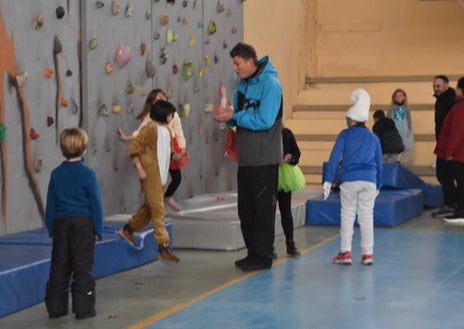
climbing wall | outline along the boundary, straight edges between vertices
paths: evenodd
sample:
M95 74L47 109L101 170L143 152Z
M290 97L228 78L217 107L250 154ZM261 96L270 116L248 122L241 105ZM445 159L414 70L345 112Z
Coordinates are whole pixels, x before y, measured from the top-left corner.
M130 213L136 210L140 202L139 181L127 153L128 143L117 139L117 129L121 128L127 135L136 129L139 123L135 118L141 110L148 92L154 88L161 88L167 92L180 114L191 159L182 171L183 181L175 196L181 199L199 194L225 191L235 188L236 165L224 156L226 132L214 119L210 112L212 104L219 102L218 86L224 85L232 98L232 63L228 54L231 48L243 38L242 23L243 10L241 1L191 0L171 0L103 1L85 0L77 1L17 0L0 2L0 73L0 137L2 169L1 216L0 235L26 230L42 226L48 180L51 170L63 161L56 139L65 127L82 126L89 134L90 146L84 161L97 171L102 194L105 214Z

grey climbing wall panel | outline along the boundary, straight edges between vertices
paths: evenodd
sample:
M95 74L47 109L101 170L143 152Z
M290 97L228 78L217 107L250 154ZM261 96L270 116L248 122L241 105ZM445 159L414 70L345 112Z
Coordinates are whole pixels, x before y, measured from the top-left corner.
M81 125L88 132L91 144L84 160L97 171L103 198L105 215L135 211L141 201L139 193L140 187L136 173L127 154L128 143L118 140L116 131L119 126L128 134L138 127L139 122L134 118L141 110L147 94L153 88L162 88L170 94L170 100L179 109L191 159L182 171L183 181L175 196L180 199L200 194L225 191L235 188L236 165L224 156L226 132L214 120L212 114L205 111L211 104L219 102L219 85L226 85L230 99L232 95L232 63L228 54L231 48L243 38L243 11L241 1L191 0L185 1L149 0L119 1L120 13L112 13L112 0L55 1L43 0L17 0L13 1L0 1L4 38L13 39L13 55L17 66L0 59L3 84L3 90L0 108L5 114L3 122L6 128L7 155L2 154L2 164L8 167L1 172L3 182L7 180L7 188L1 192L8 195L6 203L1 205L6 214L0 225L0 235L43 226L42 215L50 171L63 160L57 144L57 136L66 127ZM123 46L123 54L130 49L131 58L124 67L118 65L117 46ZM196 68L191 78L187 80L181 75L184 60L190 61ZM11 79L27 71L27 82L19 88ZM157 74L150 78L145 70L147 61L153 64ZM39 16L44 16L43 25L35 30L32 22ZM56 16L56 9L60 5L66 13L60 20ZM164 47L168 59L163 63L159 54ZM163 26L159 15L169 16L169 22ZM169 43L167 39L168 29L172 31L175 40ZM216 32L211 34L207 28L210 22L216 26ZM129 95L126 88L132 83L136 90ZM112 66L112 72L108 75L104 69L107 64ZM58 40L61 52L52 51ZM182 110L185 104L190 105L190 114ZM40 136L32 140L31 128ZM140 50L142 43L147 45L143 56ZM50 77L44 77L47 69L54 72ZM178 65L179 73L173 74L173 65ZM131 6L132 15L126 15L127 6ZM2 46L0 56L9 56ZM107 115L101 111L104 104L107 110ZM30 116L29 120L23 120L24 113ZM224 10L217 10L223 4Z

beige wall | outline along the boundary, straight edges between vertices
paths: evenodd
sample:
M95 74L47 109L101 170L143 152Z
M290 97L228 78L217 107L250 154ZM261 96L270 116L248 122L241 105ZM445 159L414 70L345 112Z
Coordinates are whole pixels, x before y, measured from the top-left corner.
M458 75L464 72L464 43L461 38L464 28L464 7L457 0L439 1L397 0L248 0L244 2L244 40L255 46L259 56L268 54L278 71L284 90L286 118L290 118L292 106L297 104L297 95L304 87L304 77L420 76L432 76L439 73Z
M271 61L277 69L282 86L284 90L284 112L286 117L290 116L292 106L296 103L299 87L304 85L305 74L303 69L305 23L306 5L306 0L249 0L244 2L244 42L251 44L255 47L259 57L269 55Z
M456 0L442 1L394 0L326 0L317 2L317 76L386 76L417 75L433 75L438 72L448 74L463 73L462 61L464 53L464 42L462 42L462 34L464 30L464 7ZM305 70L310 71L310 62Z

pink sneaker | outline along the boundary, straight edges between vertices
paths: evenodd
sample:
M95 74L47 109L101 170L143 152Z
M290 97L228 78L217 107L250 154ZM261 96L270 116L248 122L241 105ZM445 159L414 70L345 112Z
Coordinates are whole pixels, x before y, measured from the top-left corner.
M182 209L181 208L179 204L177 203L173 197L166 197L165 200L166 203L173 211L178 212Z
M361 263L364 265L373 265L374 261L373 260L373 255L371 254L363 254L362 257Z
M338 255L333 258L333 263L335 264L348 265L352 265L351 252L348 251L343 253L338 253Z

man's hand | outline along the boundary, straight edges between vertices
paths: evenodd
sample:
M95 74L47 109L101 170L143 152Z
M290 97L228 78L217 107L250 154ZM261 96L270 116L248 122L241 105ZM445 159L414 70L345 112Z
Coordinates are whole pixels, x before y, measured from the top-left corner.
M223 107L219 104L215 104L213 108L214 114L214 119L219 122L226 122L231 120L233 115L233 111L231 107L230 106L224 107Z

